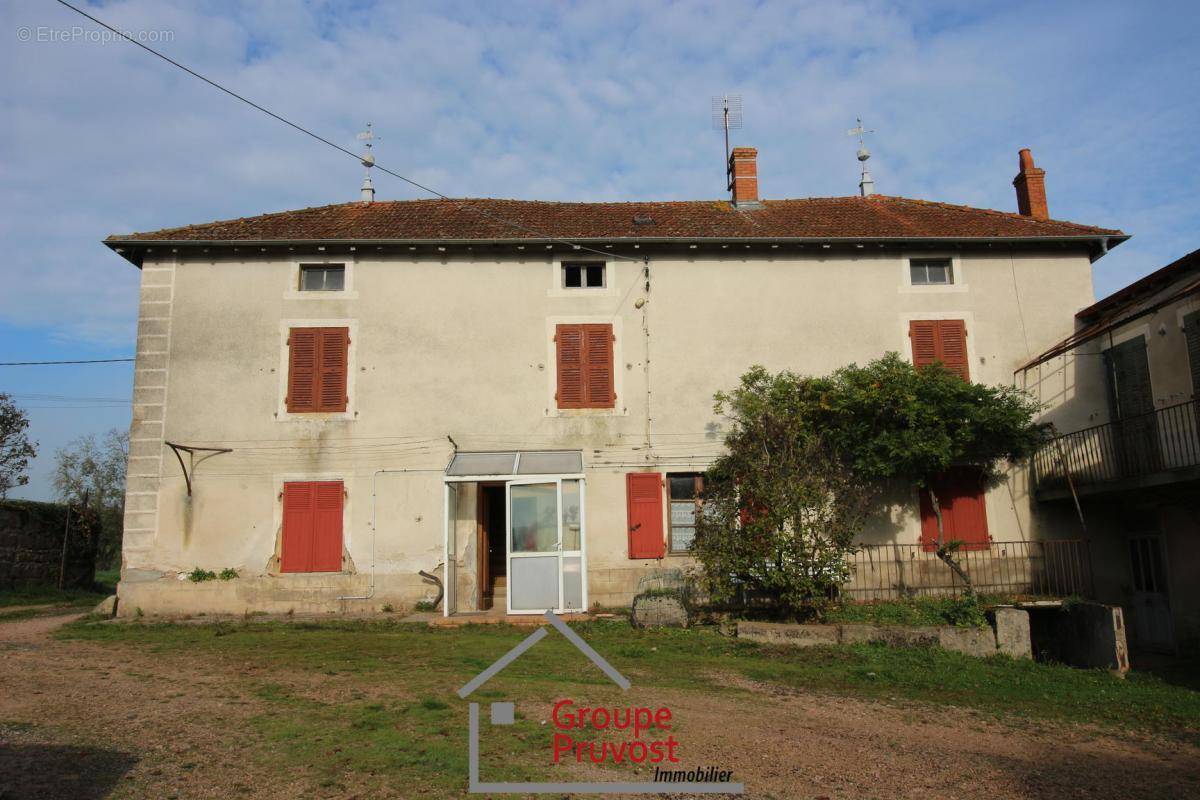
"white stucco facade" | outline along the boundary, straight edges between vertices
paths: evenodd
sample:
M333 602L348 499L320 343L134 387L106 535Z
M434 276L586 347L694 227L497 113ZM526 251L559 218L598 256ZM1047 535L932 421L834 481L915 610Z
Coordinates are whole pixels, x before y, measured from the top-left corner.
M582 450L585 475L588 602L608 605L626 603L647 571L689 564L685 555L633 561L627 546L625 476L630 471L701 472L719 451L723 421L712 412L712 393L732 386L751 364L818 375L895 350L908 355L908 323L916 318L965 320L972 380L1012 384L1014 369L1034 353L1071 332L1073 312L1093 302L1090 260L1083 248L939 248L923 243L912 247L682 246L643 252L620 247L621 257L579 256L565 248L457 248L443 253L433 247L229 248L209 254L160 246L144 254L121 596L121 613L336 611L408 606L432 593L416 571L432 571L444 559L443 473L456 445L461 450ZM345 569L339 573L279 574L282 487L289 480L344 480ZM288 327L329 325L351 329L346 412L289 415L285 405ZM562 412L555 407L554 325L567 321L613 324L616 407ZM1024 473L1018 469L986 498L992 539L1031 539L1050 534L1034 514ZM300 263L345 263L348 275L344 292L296 292ZM866 532L869 542L917 542L920 522L912 501ZM955 285L911 286L907 259L933 255L954 258ZM453 513L460 565L473 563L474 488L459 491ZM563 289L562 259L606 262L606 286L594 289ZM232 450L195 461L189 498L179 463L164 441ZM194 583L179 577L195 568L238 570L237 580ZM1068 366L1038 383L1043 399L1072 389ZM475 591L462 583L460 598Z

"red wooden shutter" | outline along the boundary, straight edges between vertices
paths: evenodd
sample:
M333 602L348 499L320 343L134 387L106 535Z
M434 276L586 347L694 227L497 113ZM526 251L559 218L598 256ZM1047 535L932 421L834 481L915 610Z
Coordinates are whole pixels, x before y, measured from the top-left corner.
M956 373L964 380L969 380L969 373L965 324L963 320L937 320L938 327L939 359L948 370Z
M557 404L559 409L582 408L585 403L585 391L583 325L556 325L555 335L557 358Z
M283 497L283 528L282 535L281 572L307 572L311 561L313 534L315 523L315 485L310 482L293 482L284 484Z
M317 373L318 329L310 328L293 328L289 334L289 363L288 390L286 405L288 412L293 413L313 412L317 410Z
M293 328L289 334L289 366L287 408L290 413L323 412L341 412L347 409L347 384L349 328Z
M310 572L336 572L341 570L342 563L343 509L344 489L341 481L315 483L315 511L314 534Z
M913 365L919 368L939 360L950 371L956 373L965 380L969 380L969 373L965 324L963 320L912 320L910 324L910 338L912 349Z
M586 390L585 403L588 408L613 408L615 400L613 366L613 332L611 324L588 324L583 326L584 345L586 372L585 377Z
M284 484L281 572L335 572L341 570L342 550L343 483L339 481L289 482Z
M977 470L966 468L956 468L930 482L931 486L937 495L943 516L944 542L961 541L963 550L986 550L990 545L984 490L980 474ZM937 538L937 524L928 490L922 489L920 493L920 506L922 526L922 543L926 551L936 550Z
M664 556L662 477L659 473L629 473L627 477L627 500L628 512L629 558L636 559L660 558Z
M338 412L345 411L347 407L347 376L349 333L348 328L323 328L319 330L319 388L317 400L318 410L324 412Z

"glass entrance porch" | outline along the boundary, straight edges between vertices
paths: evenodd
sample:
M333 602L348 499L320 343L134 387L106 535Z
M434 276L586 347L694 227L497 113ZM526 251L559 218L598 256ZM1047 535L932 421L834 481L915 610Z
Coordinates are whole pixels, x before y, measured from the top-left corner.
M560 613L584 611L587 606L586 563L584 519L585 484L581 451L508 451L481 453L456 453L444 475L445 498L445 614L480 613L538 614L550 609ZM497 513L482 510L495 501L502 486L504 502L503 528ZM504 576L490 558L502 543Z

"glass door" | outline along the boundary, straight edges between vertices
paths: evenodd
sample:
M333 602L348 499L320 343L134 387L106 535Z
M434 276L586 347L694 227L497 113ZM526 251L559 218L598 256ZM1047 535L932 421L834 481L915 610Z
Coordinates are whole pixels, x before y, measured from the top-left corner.
M560 611L583 611L587 602L586 567L584 544L584 496L582 479L535 480L512 481L507 484L508 614L541 613L549 609Z
M558 481L514 481L507 484L508 608L509 614L536 613L561 608L561 522Z
M561 526L561 571L562 601L559 608L564 611L584 611L586 607L586 577L583 528L584 513L583 500L583 482L578 479L563 479L559 481L560 490Z

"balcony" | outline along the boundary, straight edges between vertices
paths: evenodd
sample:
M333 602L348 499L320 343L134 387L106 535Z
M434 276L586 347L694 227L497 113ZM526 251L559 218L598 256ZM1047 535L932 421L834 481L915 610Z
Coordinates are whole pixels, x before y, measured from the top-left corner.
M1071 497L1072 491L1079 496L1106 492L1115 492L1146 488L1200 479L1200 401L1195 399L1147 413L1057 436L1045 444L1033 457L1033 477L1036 497L1041 501Z

